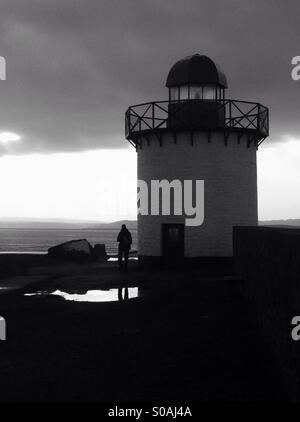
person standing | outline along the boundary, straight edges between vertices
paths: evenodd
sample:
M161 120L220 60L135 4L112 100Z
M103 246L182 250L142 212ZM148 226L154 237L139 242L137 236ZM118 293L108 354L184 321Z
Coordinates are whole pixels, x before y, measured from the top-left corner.
M121 229L118 235L117 240L119 242L118 253L118 257L119 269L121 270L123 267L123 255L124 257L124 269L127 269L128 265L128 257L132 242L132 237L130 232L127 228L125 224L123 224Z

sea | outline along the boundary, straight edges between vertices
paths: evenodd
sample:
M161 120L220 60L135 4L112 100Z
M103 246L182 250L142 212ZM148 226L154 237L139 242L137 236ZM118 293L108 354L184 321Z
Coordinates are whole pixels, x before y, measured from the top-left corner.
M108 228L94 229L57 229L53 228L49 229L7 228L0 228L0 253L46 253L48 248L71 240L82 239L87 239L93 246L98 243L106 245L106 252L111 255L117 254L117 237L119 229ZM131 229L132 239L133 239L132 250L137 250L137 229Z

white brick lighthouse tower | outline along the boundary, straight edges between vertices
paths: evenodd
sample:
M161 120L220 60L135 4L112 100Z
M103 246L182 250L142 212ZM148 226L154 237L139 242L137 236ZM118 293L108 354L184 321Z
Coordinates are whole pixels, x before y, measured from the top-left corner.
M149 202L148 213L143 209L138 216L138 251L140 264L179 264L187 261L205 263L226 260L232 256L232 236L233 226L250 225L257 225L257 181L256 152L259 145L268 135L268 109L261 104L227 99L224 94L227 84L225 75L211 59L203 55L195 54L176 62L168 74L166 85L169 90L169 100L146 103L129 107L126 113L126 139L136 147L138 162L138 179L148 187ZM203 209L204 218L200 225L188 225L186 219L191 217L184 208L185 182L193 184L193 202L195 206L196 181L203 181L204 187ZM152 188L151 183L160 183L161 202L168 193L173 204L182 199L182 211L174 211L175 205L168 213L161 205L158 212L151 212ZM174 189L181 186L183 191L176 194Z

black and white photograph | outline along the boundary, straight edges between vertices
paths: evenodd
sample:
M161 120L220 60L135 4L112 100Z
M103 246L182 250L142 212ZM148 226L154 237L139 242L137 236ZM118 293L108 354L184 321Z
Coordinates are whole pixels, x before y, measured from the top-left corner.
M97 403L105 417L150 420L158 416L178 420L194 418L204 403L291 403L300 401L300 2L293 0L0 0L0 403Z

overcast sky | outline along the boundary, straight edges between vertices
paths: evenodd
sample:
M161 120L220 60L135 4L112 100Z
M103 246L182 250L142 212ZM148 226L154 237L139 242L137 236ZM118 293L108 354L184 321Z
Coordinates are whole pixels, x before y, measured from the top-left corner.
M12 177L8 171L18 174L17 165L21 167L32 153L39 153L35 160L48 154L48 164L54 166L58 153L84 153L101 149L124 149L129 147L124 139L124 112L129 105L147 101L167 99L167 90L164 85L169 68L179 59L195 52L207 55L216 61L224 71L228 80L228 98L261 102L270 108L271 135L262 149L273 148L280 155L280 143L298 146L300 135L300 83L291 79L291 58L300 54L300 2L295 0L49 0L0 0L0 54L7 60L7 81L0 81L0 160L9 156L11 167L6 173L6 189ZM260 185L266 190L270 174L259 168ZM111 169L115 175L121 174L125 157L116 160ZM291 181L286 182L297 196L299 191L300 172L291 186ZM5 215L20 215L11 206ZM99 166L108 158L98 152ZM35 203L26 213L36 214ZM44 179L54 180L50 169ZM262 218L271 216L263 207ZM276 171L276 167L268 165L268 172ZM50 207L44 216L54 215ZM283 214L287 218L292 215L287 209ZM82 173L88 173L88 161ZM292 213L300 215L300 206ZM135 156L132 150L132 164L134 168ZM70 164L69 173L77 168ZM18 196L17 185L14 194Z

